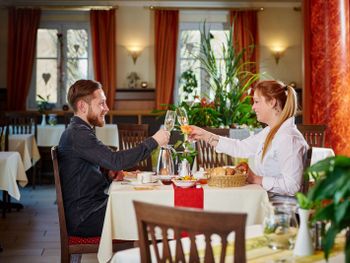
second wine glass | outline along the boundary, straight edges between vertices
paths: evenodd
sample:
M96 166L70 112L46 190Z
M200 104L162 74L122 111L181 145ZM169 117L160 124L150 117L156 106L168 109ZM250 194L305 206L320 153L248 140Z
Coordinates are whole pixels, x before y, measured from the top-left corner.
M176 115L176 112L174 111L169 110L166 112L165 121L164 119L164 124L165 130L166 130L170 132L171 132L174 127Z

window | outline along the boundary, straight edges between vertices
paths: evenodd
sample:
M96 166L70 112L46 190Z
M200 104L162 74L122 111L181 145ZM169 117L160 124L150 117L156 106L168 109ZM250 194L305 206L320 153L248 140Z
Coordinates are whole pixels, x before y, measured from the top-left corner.
M38 30L36 52L32 85L28 103L29 108L35 108L40 96L47 100L51 103L55 105L55 108L61 108L63 104L67 104L66 97L69 87L77 80L83 78L92 78L91 55L89 40L90 42L89 24L85 22L79 23L69 23L65 21L64 23L49 23L41 26Z
M193 101L195 95L205 96L213 100L214 91L209 88L208 81L208 77L202 69L199 60L195 58L198 56L200 49L200 43L201 39L200 30L202 31L203 23L180 23L179 38L179 46L177 66L177 79L179 79L177 87L175 90L175 96L173 97L179 100L174 103L185 100ZM223 69L224 65L222 55L222 45L226 43L226 38L229 31L228 26L224 23L206 23L206 29L210 32L212 39L212 44L218 67L222 69L221 71L225 72ZM183 89L184 83L180 80L183 73L191 69L196 77L197 82L197 86L190 95L186 99L186 94Z

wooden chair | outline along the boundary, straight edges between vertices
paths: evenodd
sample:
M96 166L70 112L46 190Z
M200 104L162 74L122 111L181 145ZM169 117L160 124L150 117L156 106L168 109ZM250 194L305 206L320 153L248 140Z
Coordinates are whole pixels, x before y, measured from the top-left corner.
M302 133L305 139L311 148L312 147L324 147L325 141L325 135L326 125L304 125L301 124L297 125L298 130Z
M119 146L120 150L126 150L134 147L145 140L149 135L148 133L149 129L149 125L147 124L136 124L122 123L118 123L119 139ZM136 169L147 171L152 171L152 164L151 157L149 157L144 160L140 162L134 167L133 167L128 170L138 170Z
M9 125L9 130L10 134L33 134L36 141L37 141L37 115L31 113L19 112L7 112L6 115ZM41 160L38 161L36 165L33 166L31 171L32 179L32 188L35 189L36 185L36 179L39 174L39 183L41 180L41 176L40 170L41 164Z
M35 139L37 139L37 115L31 113L19 112L8 112L7 111L6 116L8 120L11 134L34 134Z
M174 262L174 257L176 262L186 262L184 253L184 249L180 240L184 232L188 235L191 244L188 262L214 262L213 248L211 242L211 236L215 234L219 235L221 239L220 262L224 262L226 257L227 237L231 232L235 232L234 253L234 262L246 262L245 243L245 236L246 214L211 212L207 212L198 209L178 208L156 205L134 201L140 246L141 262L146 263L152 262L150 251L149 236L154 247L157 262ZM196 234L203 234L205 237L205 259L200 261L195 240ZM167 234L169 230L173 231L176 244L175 255L171 254L168 237ZM163 248L162 254L157 245L157 240L154 230L160 228L162 233L167 233L162 236Z
M206 169L221 166L228 165L232 165L233 163L232 157L222 153L216 153L214 147L203 141L200 141L196 142L196 148L198 153L197 156L197 161L198 167L202 167ZM204 128L207 130L215 134L222 136L229 137L229 129L213 128Z
M60 177L59 173L58 156L57 146L53 146L51 150L51 154L52 158L54 173L54 179L55 183L58 213L60 229L61 251L61 263L69 263L71 260L71 255L75 254L79 255L77 259L80 263L81 254L92 253L97 253L100 241L100 237L92 237L84 238L86 237L69 236L67 231L65 215L61 185ZM132 247L134 242L130 241L113 240L113 251L116 251Z

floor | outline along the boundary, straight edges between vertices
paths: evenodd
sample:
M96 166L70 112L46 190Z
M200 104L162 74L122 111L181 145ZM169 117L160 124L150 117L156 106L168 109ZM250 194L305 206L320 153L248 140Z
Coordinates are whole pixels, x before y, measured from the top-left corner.
M0 218L0 243L4 251L0 253L0 262L9 263L15 262L46 263L60 263L60 245L59 226L57 212L57 207L55 203L56 198L54 185L47 185L43 186L37 186L34 191L30 186L21 189L21 203L25 206L20 212L14 211L6 214L6 218ZM81 262L86 263L98 262L96 254L83 255Z

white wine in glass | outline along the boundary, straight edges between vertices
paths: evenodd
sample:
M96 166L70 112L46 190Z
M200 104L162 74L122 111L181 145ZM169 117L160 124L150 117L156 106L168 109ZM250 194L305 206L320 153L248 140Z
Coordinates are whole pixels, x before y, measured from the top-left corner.
M177 114L177 119L180 125L183 126L189 125L188 116L186 110L183 108L179 107L176 112Z
M171 131L174 127L176 115L176 112L174 111L168 110L165 117L164 124L165 130L169 131L170 133Z

